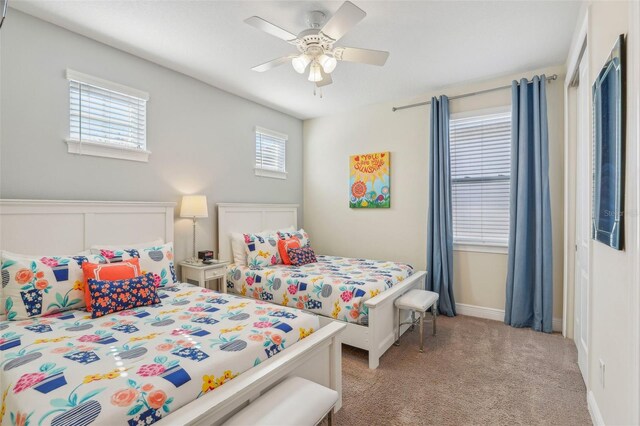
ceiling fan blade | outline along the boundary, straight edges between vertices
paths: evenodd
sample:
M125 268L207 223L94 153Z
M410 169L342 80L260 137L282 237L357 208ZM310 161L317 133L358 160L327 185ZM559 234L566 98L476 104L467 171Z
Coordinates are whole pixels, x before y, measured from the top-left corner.
M264 72L274 68L283 64L290 61L296 55L290 55L292 56L288 56L279 58L273 60L251 68L253 71L260 72Z
M246 19L244 22L250 25L271 35L286 41L291 42L296 40L297 36L257 16L253 16Z
M321 81L316 82L316 86L319 87L321 87L329 85L333 83L332 79L331 74L328 74L321 70L321 74L323 78Z
M335 49L334 50L334 54L337 60L361 63L381 66L385 64L390 52L383 51L346 47L340 47Z
M341 7L337 11L324 26L321 30L323 34L335 41L339 39L366 16L366 12L365 12L354 4L349 1L345 1Z

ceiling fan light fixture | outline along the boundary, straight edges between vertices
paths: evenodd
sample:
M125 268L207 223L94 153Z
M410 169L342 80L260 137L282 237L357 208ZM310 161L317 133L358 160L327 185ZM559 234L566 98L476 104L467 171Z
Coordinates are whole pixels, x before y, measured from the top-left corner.
M319 62L314 61L311 66L310 69L308 80L312 82L318 82L322 80L323 79L321 70L321 66L317 63Z
M301 54L301 55L297 57L292 60L292 65L295 71L301 74L303 74L311 61L311 59L308 55L304 54Z
M318 58L319 65L320 64L321 65L325 73L329 74L330 73L334 70L335 70L337 63L337 61L335 57L324 54Z

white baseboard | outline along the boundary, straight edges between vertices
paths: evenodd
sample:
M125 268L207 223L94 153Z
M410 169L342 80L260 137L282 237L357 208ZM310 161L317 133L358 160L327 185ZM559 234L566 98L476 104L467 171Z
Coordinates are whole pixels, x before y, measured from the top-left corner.
M488 319L498 321L504 321L504 310L473 305L457 303L456 308L457 313L464 315Z
M592 422L595 426L604 426L605 424L592 391L589 391L587 395L588 410L591 416Z
M457 303L456 306L456 310L458 314L499 321L504 321L504 310L467 304ZM552 326L553 331L562 332L562 318L553 318Z

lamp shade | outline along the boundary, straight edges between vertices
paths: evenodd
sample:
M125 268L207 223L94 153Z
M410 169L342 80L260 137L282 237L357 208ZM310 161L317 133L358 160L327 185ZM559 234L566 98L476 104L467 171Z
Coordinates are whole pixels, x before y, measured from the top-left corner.
M202 195L186 195L188 196L183 196L181 204L180 216L190 218L203 218L208 217L208 213L207 202L206 196Z

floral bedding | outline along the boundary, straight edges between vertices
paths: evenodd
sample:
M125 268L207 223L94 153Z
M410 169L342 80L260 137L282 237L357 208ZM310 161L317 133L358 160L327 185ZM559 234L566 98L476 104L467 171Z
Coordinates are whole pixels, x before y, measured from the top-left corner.
M318 317L300 311L183 284L158 290L162 304L137 308L94 319L87 312L75 310L29 320L0 322L0 425L81 425L98 424L149 425L278 353L319 328Z
M390 288L413 274L413 268L409 265L385 261L379 261L328 256L317 256L317 262L299 266L295 266L279 264L255 270L245 266L230 266L227 272L227 291L281 305L305 309L319 314L348 322L363 324L368 324L368 308L363 305L365 301Z

